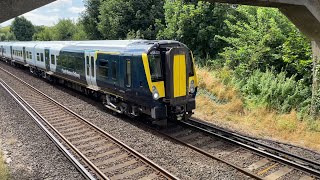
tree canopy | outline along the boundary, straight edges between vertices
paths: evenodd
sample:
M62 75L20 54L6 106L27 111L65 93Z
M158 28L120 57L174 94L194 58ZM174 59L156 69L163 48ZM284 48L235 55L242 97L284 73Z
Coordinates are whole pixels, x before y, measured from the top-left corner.
M17 40L22 41L31 41L35 31L33 24L28 20L24 17L23 16L21 17L16 17L12 23L11 27L11 31L15 36Z

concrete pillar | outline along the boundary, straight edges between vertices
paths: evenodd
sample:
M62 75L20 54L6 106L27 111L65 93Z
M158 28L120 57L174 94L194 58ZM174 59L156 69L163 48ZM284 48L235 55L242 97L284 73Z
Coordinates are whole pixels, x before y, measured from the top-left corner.
M312 102L310 111L313 116L315 117L319 114L320 110L320 89L319 85L320 81L320 41L312 41L313 59L313 76L312 95Z

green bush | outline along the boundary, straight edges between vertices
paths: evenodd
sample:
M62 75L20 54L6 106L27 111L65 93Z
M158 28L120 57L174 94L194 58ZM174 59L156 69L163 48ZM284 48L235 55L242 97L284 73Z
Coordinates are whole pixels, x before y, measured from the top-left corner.
M252 75L238 82L234 81L244 95L245 101L247 105L263 107L266 107L271 109L275 109L282 113L289 112L294 109L303 114L307 113L311 100L311 89L300 81L296 81L294 76L287 78L286 72L282 72L278 74L274 74L272 70L267 70L266 72L262 72L256 69L252 74Z

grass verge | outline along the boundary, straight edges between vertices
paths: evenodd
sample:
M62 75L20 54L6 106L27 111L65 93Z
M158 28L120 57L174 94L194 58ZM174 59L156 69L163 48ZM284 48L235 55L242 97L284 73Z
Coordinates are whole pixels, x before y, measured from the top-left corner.
M320 152L320 143L319 139L320 135L320 120L299 119L296 111L291 111L290 113L280 114L275 111L260 107L256 108L245 108L244 104L241 98L241 94L233 87L229 87L225 85L224 81L228 81L229 78L221 78L221 72L219 72L220 76L218 77L215 73L203 68L199 68L197 72L199 79L199 86L200 92L196 99L197 107L202 107L196 109L194 117L207 121L220 126L224 127L246 134L257 137L271 139L309 148ZM225 74L223 71L222 76ZM224 75L228 77L229 75ZM200 93L204 91L205 93Z
M3 155L1 151L0 152L0 179L3 180L8 180L9 178L9 174L6 164L5 164Z

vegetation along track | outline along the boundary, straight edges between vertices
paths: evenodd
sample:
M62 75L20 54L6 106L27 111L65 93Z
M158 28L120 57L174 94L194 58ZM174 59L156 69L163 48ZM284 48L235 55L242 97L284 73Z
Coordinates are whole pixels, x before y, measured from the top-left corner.
M128 178L133 179L178 179L148 159L123 143L86 120L59 103L12 74L1 68L1 77L6 79L1 79L0 83L29 114L33 118L38 121L38 125L44 129L66 155L88 179L124 179ZM57 138L52 135L57 135Z
M204 122L192 118L187 121L171 124L165 129L158 131L168 137L209 157L223 162L250 176L257 179L266 179L270 180L277 179L292 179L303 180L320 179L320 166L319 162L312 161L266 145L259 143L252 139L233 133L224 130Z

